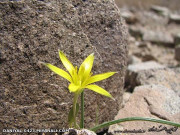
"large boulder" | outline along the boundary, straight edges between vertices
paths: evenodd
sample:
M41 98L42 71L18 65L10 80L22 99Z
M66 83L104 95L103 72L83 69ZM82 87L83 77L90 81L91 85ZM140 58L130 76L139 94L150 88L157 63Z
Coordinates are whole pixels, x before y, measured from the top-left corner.
M72 105L73 94L67 90L68 82L59 76L54 74L45 67L40 64L40 61L51 63L61 68L64 68L59 59L58 53L58 49L62 50L72 62L74 64L79 66L86 56L93 52L95 53L95 60L93 69L94 74L111 71L118 71L118 74L104 81L97 84L105 88L112 94L116 101L104 97L89 90L85 90L85 122L86 127L94 126L97 108L99 108L99 114L98 118L100 123L114 118L122 104L122 98L124 78L126 68L127 56L127 42L126 29L121 19L118 9L113 0L107 1L79 1L54 0L38 1L21 0L17 1L12 1L0 2L0 42L1 46L0 51L0 64L1 68L0 73L0 125L0 130L7 128L60 128L67 127L67 115Z

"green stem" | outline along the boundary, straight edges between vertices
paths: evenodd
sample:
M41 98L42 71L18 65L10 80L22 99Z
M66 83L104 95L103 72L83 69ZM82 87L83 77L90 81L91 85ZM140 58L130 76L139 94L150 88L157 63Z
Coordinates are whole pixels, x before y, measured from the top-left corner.
M74 124L75 129L77 127L76 120L76 107L78 96L79 95L75 93L74 96L73 106L73 110Z
M96 127L99 123L99 108L97 103L96 114Z
M115 124L128 121L147 121L154 122L158 123L165 124L173 126L180 127L180 123L176 123L169 121L157 119L150 118L136 117L127 117L129 118L124 118L120 119L107 122L101 124L90 129L90 130L95 131L102 128Z
M81 117L80 128L84 128L84 91L82 91L81 96Z

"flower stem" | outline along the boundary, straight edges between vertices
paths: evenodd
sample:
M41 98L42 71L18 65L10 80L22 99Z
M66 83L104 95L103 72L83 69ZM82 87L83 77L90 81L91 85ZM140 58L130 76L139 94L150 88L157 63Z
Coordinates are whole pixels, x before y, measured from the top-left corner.
M107 122L101 124L90 129L90 130L95 131L102 128L115 124L128 121L148 121L158 123L165 124L173 126L180 127L180 123L176 123L169 121L158 119L150 118L136 117L127 117L129 118L124 118L120 119Z
M81 96L81 117L80 128L84 128L84 91L82 91Z
M76 107L78 96L79 95L75 93L74 96L73 107L73 111L74 123L74 127L77 128L76 119Z

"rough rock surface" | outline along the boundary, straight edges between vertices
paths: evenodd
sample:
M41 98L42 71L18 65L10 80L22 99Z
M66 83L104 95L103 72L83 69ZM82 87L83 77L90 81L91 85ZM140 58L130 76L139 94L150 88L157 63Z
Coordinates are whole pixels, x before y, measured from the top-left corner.
M137 22L138 21L136 17L132 12L128 11L123 11L125 12L121 12L122 17L123 17L128 24L133 24Z
M133 56L130 55L128 59L128 64L135 64L143 62L140 60L142 59L137 58L139 57Z
M126 103L126 101L127 103L129 99L132 94L133 93L127 92L126 91L123 95L123 107Z
M152 70L161 69L165 68L165 66L158 63L154 61L147 61L149 62L145 62L133 64L129 65L128 68L126 75L126 84L128 88L128 89L132 91L132 90L135 86L142 85L142 83L141 83L136 79L140 79L138 77L138 75L147 71L147 72L149 71L150 72Z
M92 126L95 121L95 112L97 105L100 111L99 122L106 121L113 118L117 113L122 102L123 84L127 58L126 39L126 31L117 8L112 0L108 1L95 1L90 2L86 1L69 1L61 0L33 1L26 0L14 2L0 2L0 45L0 64L1 68L0 73L0 129L5 128L58 128L67 127L67 114L72 104L72 94L69 93L67 87L69 83L62 78L54 74L46 68L39 64L39 61L48 62L62 68L64 68L58 57L58 49L62 49L73 64L78 65L83 61L86 56L95 51L94 74L102 72L113 71L119 72L111 78L98 84L108 90L116 100L116 103L107 98L90 91L86 91L85 98L86 114L86 127Z
M180 24L180 15L178 14L171 14L169 17L169 23L171 23L171 22Z
M155 5L154 4L151 8L152 11L160 15L167 16L171 13L170 12L168 8L166 7L159 6Z
M111 102L107 97L103 98L97 94L97 96L93 98L92 102L89 101L86 105L86 107L89 111L85 116L85 118L88 118L86 122L89 123L95 120L96 116L94 109L98 106L99 110L100 110L99 115L100 120L99 123L101 123L106 120L103 118L107 117L106 121L113 118L113 114L115 116L120 107L122 102L121 97L123 93L122 89L124 84L124 78L120 77L125 75L126 66L127 60L127 31L123 21L121 18L118 8L115 4L113 0L107 1L105 0L101 1L93 0L84 2L81 0L73 0L73 4L79 16L80 22L81 27L88 38L90 42L93 46L96 53L96 57L95 62L94 74L111 71L119 71L118 75L113 76L112 79L98 83L100 86L104 86L104 88L111 92L113 96L119 102L117 106L109 109L112 113L110 117L108 111L105 106L110 106L115 103L112 99ZM88 91L86 95L93 95L94 92ZM87 102L92 96L85 96ZM96 103L96 106L90 105ZM90 112L91 116L88 114Z
M174 90L175 93L180 96L180 68L164 68L162 69L158 69L146 70L138 72L135 73L137 74L134 74L132 78L133 78L134 82L131 81L131 84L136 84L136 86L142 85L155 84L159 84L164 86L170 89Z
M134 37L138 39L138 38L142 38L144 31L142 27L138 27L130 26L129 29L129 33Z
M166 45L172 45L174 42L173 38L170 34L156 31L151 31L147 30L149 31L145 31L143 36L143 40L145 41L149 41L153 43L156 43Z
M96 133L92 131L86 129L78 130L74 129L70 129L69 132L64 133L63 135L96 135Z
M157 69L166 67L154 61L149 61L147 62L140 63L129 65L128 67L128 71L132 72L145 71L143 70Z
M172 90L165 87L161 85L142 85L144 86L140 86L136 87L134 92L131 96L128 102L126 103L124 108L120 110L115 118L116 119L124 118L129 117L146 117L160 119L173 121L179 123L180 121L180 97ZM126 122L115 125L114 127L110 126L110 128L109 132L115 133L115 131L125 131L125 129L130 130L137 130L142 129L140 130L145 130L145 133L141 133L141 134L152 135L156 134L161 135L166 135L168 131L164 130L160 131L161 132L151 131L150 133L150 130L153 126L158 129L162 129L164 126L168 129L173 128L172 126L168 126L166 125L149 122L141 121L134 121L132 122ZM171 133L174 135L179 135L180 133L180 129L175 130L174 128L174 132Z

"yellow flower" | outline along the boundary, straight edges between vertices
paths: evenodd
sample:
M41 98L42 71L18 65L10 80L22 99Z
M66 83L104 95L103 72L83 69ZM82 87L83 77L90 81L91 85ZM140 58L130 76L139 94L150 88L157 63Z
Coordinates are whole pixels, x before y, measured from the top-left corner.
M91 70L93 65L94 58L94 54L90 54L84 61L81 65L78 71L77 66L75 68L72 64L67 58L62 51L59 51L59 55L62 62L68 72L65 71L53 65L48 63L44 63L48 68L57 74L69 81L70 83L68 88L70 92L74 92L78 94L78 95L86 88L96 92L102 95L113 98L112 97L111 94L102 88L96 85L92 84L93 83L106 79L115 74L117 72L109 72L92 76Z

